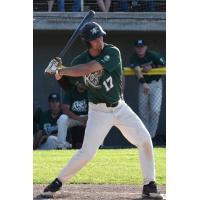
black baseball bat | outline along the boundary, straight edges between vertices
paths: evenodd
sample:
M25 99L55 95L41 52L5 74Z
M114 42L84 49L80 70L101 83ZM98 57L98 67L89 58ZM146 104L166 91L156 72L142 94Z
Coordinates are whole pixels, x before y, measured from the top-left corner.
M84 24L85 24L90 21L92 21L90 20L94 17L95 13L93 10L90 10L83 19L79 25L70 38L63 49L62 50L58 55L58 57L63 58L66 53L71 46L78 37L80 35L80 31Z

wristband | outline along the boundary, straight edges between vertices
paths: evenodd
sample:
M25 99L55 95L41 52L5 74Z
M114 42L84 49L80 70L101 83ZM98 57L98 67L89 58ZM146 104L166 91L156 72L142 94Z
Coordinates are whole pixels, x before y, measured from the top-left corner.
M140 83L143 84L147 82L145 80L144 77L141 77L139 80Z

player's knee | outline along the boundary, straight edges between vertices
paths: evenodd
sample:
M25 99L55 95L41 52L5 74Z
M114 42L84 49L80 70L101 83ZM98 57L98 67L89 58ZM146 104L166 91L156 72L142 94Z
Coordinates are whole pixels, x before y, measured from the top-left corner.
M148 157L150 160L152 158L153 152L153 146L151 142L149 141L147 141L143 143L142 146L143 152L145 153L146 157Z
M57 147L58 141L56 136L49 136L47 140L48 148L51 149L56 149Z
M57 141L57 137L52 135L48 137L47 141L53 143L51 142L56 142Z
M151 137L150 133L146 130L143 135L143 136L140 140L138 144L138 146L144 146L148 144L151 145L152 143Z
M88 161L94 158L96 153L96 151L92 151L86 148L81 148L80 151L81 156L86 160Z
M62 114L57 121L57 124L60 125L64 125L68 124L69 118L67 115L63 114Z
M153 147L151 137L149 133L147 131L148 135L147 133L146 136L141 139L141 140L138 144L137 146L139 150L140 151L144 153L146 157L148 157L150 160L152 157L153 151Z

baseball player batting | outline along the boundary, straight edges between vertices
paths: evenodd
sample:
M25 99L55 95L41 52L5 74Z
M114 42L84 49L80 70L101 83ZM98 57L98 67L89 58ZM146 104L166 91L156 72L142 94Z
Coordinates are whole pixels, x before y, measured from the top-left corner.
M83 52L74 59L71 67L59 67L63 64L60 58L53 59L45 70L46 73L55 75L56 79L58 80L65 76L76 77L79 81L84 83L88 89L89 103L89 108L88 119L85 132L85 135L82 147L71 159L68 163L61 171L55 180L44 189L44 194L50 192L55 192L61 189L62 185L66 182L88 163L95 155L99 147L108 133L112 126L116 126L130 143L136 145L139 151L139 155L144 182L142 196L162 199L162 196L158 193L157 188L155 174L155 166L152 142L149 133L140 119L123 100L122 89L122 64L120 52L118 48L111 44L104 43L103 38L106 34L100 25L94 22L87 22L81 30L81 37L87 46L87 50Z

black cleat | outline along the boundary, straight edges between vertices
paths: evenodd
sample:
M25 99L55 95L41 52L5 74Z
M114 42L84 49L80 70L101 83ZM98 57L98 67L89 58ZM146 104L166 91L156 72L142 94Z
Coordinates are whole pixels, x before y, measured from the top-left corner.
M142 195L143 198L156 199L163 199L163 197L159 192L158 194L157 187L156 183L154 181L150 181L152 182L149 182L149 184L143 186L143 190Z
M48 185L44 190L44 193L51 192L56 192L61 189L62 185L62 182L58 179L56 178L53 182Z

